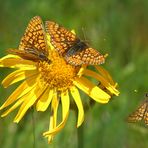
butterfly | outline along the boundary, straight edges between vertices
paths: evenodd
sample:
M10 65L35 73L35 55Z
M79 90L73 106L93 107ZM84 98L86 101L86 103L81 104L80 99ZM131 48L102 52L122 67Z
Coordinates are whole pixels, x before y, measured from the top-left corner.
M146 125L148 125L148 97L147 99L143 101L139 107L138 107L136 111L135 111L131 114L128 116L128 122L137 122L143 120Z
M17 55L24 59L28 60L37 61L41 60L41 61L45 60L47 61L51 61L47 58L48 56L48 48L46 41L46 37L42 21L40 17L38 16L34 16L30 21L22 38L21 39L18 49L9 49L8 52L12 54Z
M56 23L52 21L46 21L45 25L46 31L50 36L51 43L56 50L57 50L60 55L62 55L69 64L76 66L84 64L94 65L103 64L105 61L105 55L104 57L101 53L94 49L90 47L84 42L79 39L75 34L63 27Z

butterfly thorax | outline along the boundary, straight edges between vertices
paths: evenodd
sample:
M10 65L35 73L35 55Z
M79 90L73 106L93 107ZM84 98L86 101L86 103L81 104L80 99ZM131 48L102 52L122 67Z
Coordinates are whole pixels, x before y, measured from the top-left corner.
M84 50L89 47L87 45L87 44L79 39L78 39L74 42L73 46L68 49L67 48L66 54L67 56L71 56Z

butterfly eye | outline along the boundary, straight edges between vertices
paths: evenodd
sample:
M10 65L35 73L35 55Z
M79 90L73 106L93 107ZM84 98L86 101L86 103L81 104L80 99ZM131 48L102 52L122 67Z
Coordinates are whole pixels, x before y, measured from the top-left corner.
M42 53L40 53L39 56L40 59L46 59L47 57Z
M40 53L38 56L41 61L45 61L48 62L49 65L51 62L50 58L49 60L48 58L44 53Z

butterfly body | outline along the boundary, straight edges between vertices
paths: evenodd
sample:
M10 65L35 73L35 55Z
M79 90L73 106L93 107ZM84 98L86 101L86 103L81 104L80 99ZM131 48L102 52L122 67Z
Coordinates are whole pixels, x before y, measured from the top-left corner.
M83 42L80 40L76 40L76 42L74 42L73 46L68 49L67 50L65 55L68 56L72 56L73 55L81 52L87 48L88 48L88 47L85 42Z
M68 63L72 65L76 66L84 64L95 65L103 64L105 62L105 58L101 53L94 49L90 47L84 42L79 39L75 34L63 27L56 23L51 21L47 21L45 25L47 33L49 33L50 37L51 43L61 56L63 56Z

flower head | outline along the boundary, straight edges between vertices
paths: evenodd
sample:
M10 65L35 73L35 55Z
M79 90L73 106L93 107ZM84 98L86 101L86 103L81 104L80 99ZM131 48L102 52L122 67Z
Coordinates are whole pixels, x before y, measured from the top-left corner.
M67 63L63 57L58 54L50 44L50 37L47 35L49 50L48 60L41 60L43 59L35 60L29 60L20 56L16 55L10 54L0 59L0 67L4 67L15 68L16 70L7 76L2 82L2 83L5 88L19 81L23 81L16 89L7 99L4 104L0 107L0 111L6 108L8 109L0 116L4 117L18 107L20 107L18 112L15 118L14 117L14 122L18 123L23 117L27 111L31 106L35 106L37 111L43 112L48 109L49 105L51 105L50 110L50 117L49 130L43 133L44 136L48 138L48 142L50 143L55 135L63 128L67 120L69 114L70 106L70 93L74 100L78 109L78 113L77 128L83 123L84 117L84 111L82 101L78 90L81 90L90 97L97 102L102 103L108 103L112 95L112 94L116 95L120 94L116 88L116 85L109 74L106 70L99 66L95 66L97 72L87 69L87 65L78 66L74 66ZM62 108L62 119L60 123L57 122L58 109L61 104ZM92 83L86 76L89 76L94 78L100 82L100 85L98 86Z

